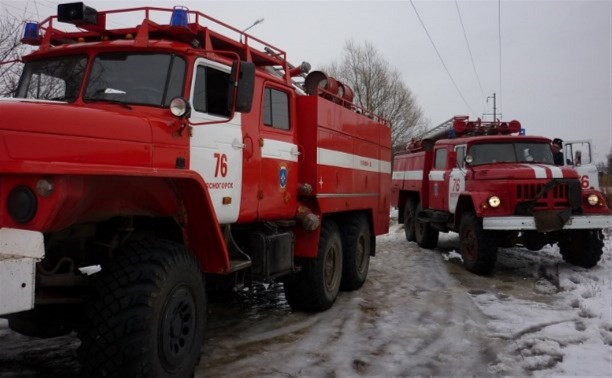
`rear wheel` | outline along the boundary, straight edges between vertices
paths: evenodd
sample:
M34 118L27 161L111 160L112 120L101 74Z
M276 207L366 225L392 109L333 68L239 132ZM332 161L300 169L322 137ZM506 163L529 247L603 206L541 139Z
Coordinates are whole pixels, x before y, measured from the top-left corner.
M338 227L334 221L324 221L320 235L317 258L304 260L301 271L295 279L284 282L285 295L288 302L294 309L309 311L323 311L329 309L335 301L340 287L343 261L342 243Z
M574 230L568 232L558 243L560 252L564 260L570 264L586 268L591 268L597 265L603 253L603 235L601 230Z
M418 245L423 248L431 249L436 247L438 242L439 235L439 231L435 229L427 222L421 221L415 216L415 238ZM422 211L422 207L420 203L419 203L416 208L415 214L417 214Z
M203 280L198 262L192 254L181 245L165 240L150 240L127 245L117 252L112 260L102 264L102 271L94 276L94 291L85 311L87 325L78 333L82 342L79 350L84 376L132 376L181 377L192 376L203 343L206 312L206 299Z
M405 203L404 212L404 222L405 234L407 241L416 241L415 223L416 219L416 209L417 207L414 199L409 198Z
M343 263L341 286L341 290L355 290L360 288L366 280L368 272L371 249L371 234L369 224L365 216L359 215L360 216L350 218L347 225L343 229L342 241Z
M477 274L488 274L493 270L496 262L497 254L497 245L492 234L488 233L482 229L482 222L472 213L467 213L461 218L460 231L459 233L461 253L464 265L467 270Z

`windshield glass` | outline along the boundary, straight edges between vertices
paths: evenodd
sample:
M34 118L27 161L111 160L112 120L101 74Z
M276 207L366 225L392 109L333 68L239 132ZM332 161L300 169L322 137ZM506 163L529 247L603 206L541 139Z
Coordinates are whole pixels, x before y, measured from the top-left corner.
M70 102L75 101L78 96L81 84L87 64L87 56L65 56L49 59L39 60L26 63L19 84L15 97L22 98L62 101L66 101Z
M550 145L546 143L530 142L517 142L515 143L501 143L477 144L470 147L469 153L473 160L471 165L477 165L495 163L541 163L554 165L552 153Z
M164 106L168 105L172 98L182 95L186 63L182 58L168 54L105 53L97 56L93 62L84 98L87 101L118 101L124 103Z

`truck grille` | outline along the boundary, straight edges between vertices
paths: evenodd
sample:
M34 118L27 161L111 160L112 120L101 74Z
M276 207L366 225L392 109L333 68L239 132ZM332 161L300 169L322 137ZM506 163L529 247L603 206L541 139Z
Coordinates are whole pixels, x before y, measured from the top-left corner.
M566 183L560 183L544 193L540 198L539 197L533 207L544 208L567 207L569 204L569 185ZM518 201L533 201L544 186L544 184L518 184L516 187L516 197Z

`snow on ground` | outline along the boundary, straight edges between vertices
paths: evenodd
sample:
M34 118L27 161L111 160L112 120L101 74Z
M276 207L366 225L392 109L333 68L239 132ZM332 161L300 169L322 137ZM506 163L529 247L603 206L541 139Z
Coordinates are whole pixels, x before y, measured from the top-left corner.
M556 246L548 246L537 252L528 251L522 248L500 249L497 268L491 281L482 289L468 290L476 306L487 316L492 337L508 340L506 354L501 357L500 367L519 366L536 376L612 376L612 236L608 229L604 253L600 262L595 268L587 269L572 266L563 262ZM531 291L519 281L531 281ZM513 293L513 286L517 285L523 289L517 293ZM454 259L457 254L454 250L449 253ZM445 238L457 237L451 234Z
M522 248L500 249L497 267L491 276L482 277L467 272L462 265L457 234L441 234L439 246L434 250L426 250L406 241L402 226L394 223L389 234L377 237L377 254L371 261L368 279L360 290L340 293L335 305L325 313L311 314L292 311L285 301L281 283L240 292L222 302L211 302L205 344L195 376L290 376L294 377L421 376L612 376L612 234L608 233L603 257L598 266L590 270L573 267L564 263L556 247L547 247L535 253ZM77 375L76 349L79 343L74 334L54 339L40 340L19 335L7 329L5 321L0 320L0 375L15 377L64 377Z

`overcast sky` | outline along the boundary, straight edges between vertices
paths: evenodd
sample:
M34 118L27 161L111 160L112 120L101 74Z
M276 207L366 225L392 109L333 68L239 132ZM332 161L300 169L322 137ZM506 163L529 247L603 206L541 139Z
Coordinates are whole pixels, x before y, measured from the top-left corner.
M288 58L294 65L306 60L316 68L340 59L345 40L370 41L391 65L399 70L433 126L459 114L481 117L483 113L492 113L492 101L485 98L496 92L503 119L518 119L528 133L565 139L593 139L597 161L603 161L612 144L612 0L592 1L516 1L502 0L500 10L496 0L468 1L413 1L415 6L461 94L457 91L434 49L409 1L274 1L176 1L130 1L129 6L140 5L171 6L184 5L193 10L199 10L240 29L246 28L259 18L265 20L250 30L253 35L287 52ZM41 19L53 13L58 0L0 0L0 11L16 14L25 8L29 18ZM106 1L84 1L99 10L127 7L128 2ZM482 89L472 66L457 8L460 11ZM500 45L498 15L501 14L501 71L500 66ZM118 20L114 23L125 25L131 21Z

